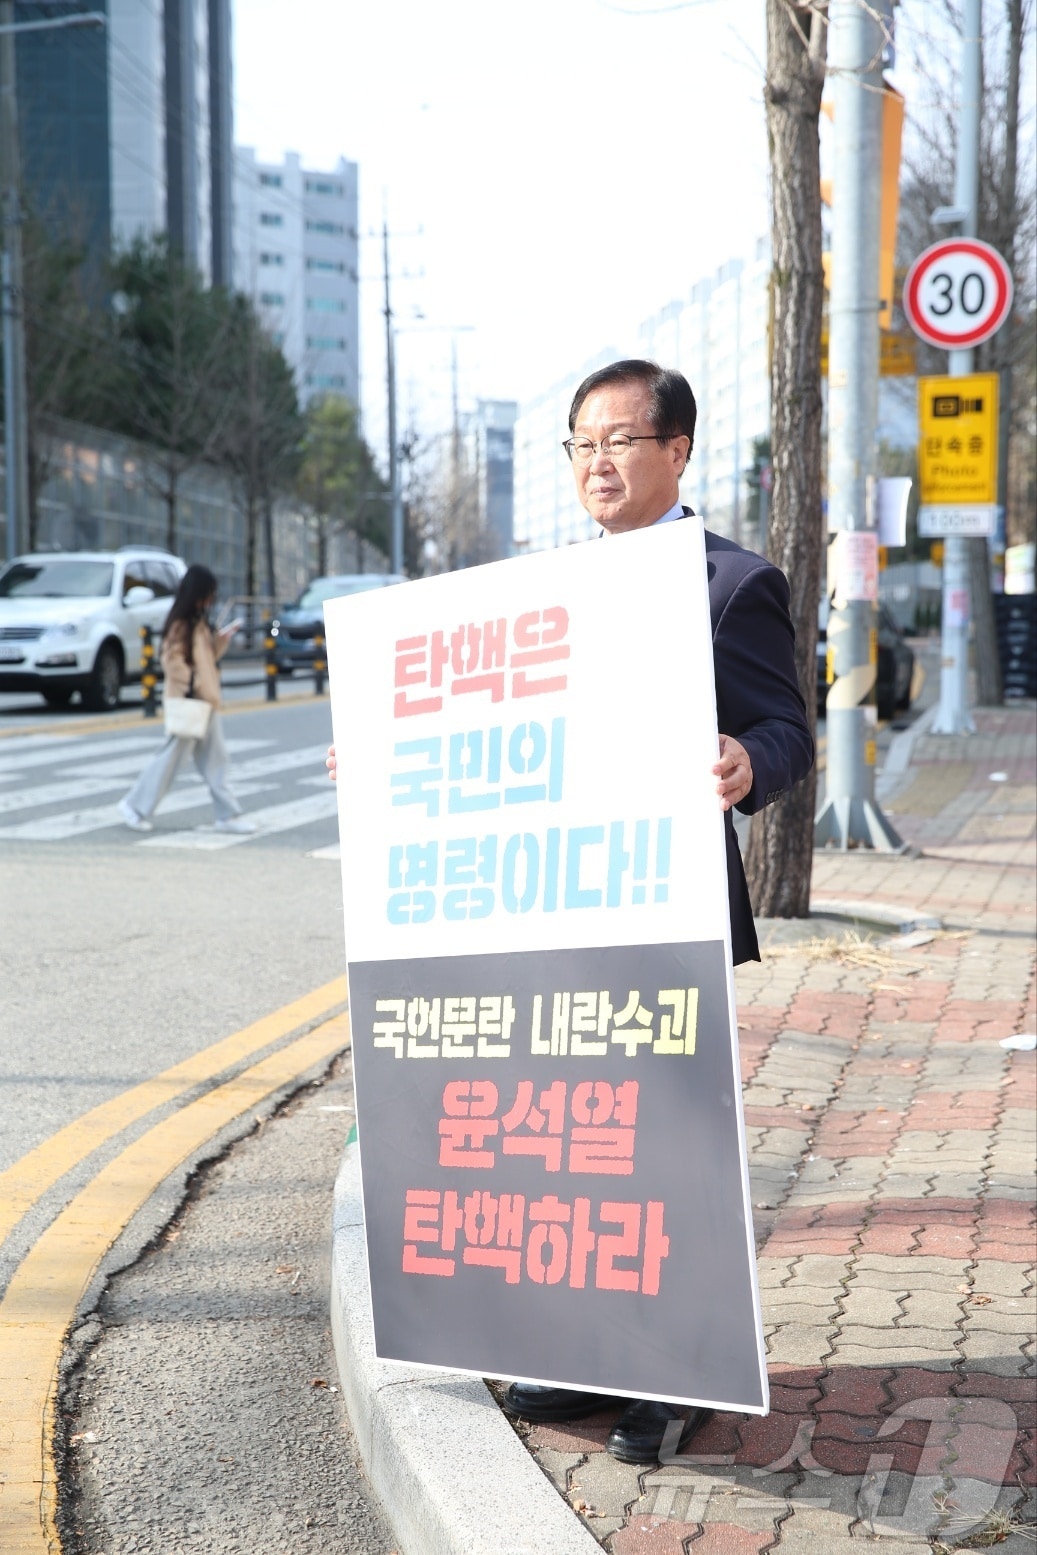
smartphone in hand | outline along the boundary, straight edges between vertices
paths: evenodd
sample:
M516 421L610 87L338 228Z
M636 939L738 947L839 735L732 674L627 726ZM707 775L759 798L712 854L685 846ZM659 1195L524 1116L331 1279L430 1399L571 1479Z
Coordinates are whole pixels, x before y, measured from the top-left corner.
M220 629L221 635L232 636L242 628L245 624L244 619L239 617L235 619Z

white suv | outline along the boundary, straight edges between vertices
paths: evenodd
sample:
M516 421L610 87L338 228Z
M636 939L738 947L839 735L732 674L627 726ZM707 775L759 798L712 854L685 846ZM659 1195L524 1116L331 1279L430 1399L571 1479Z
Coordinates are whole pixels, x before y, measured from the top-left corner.
M53 706L65 706L78 690L85 707L98 712L117 707L122 685L141 678L142 627L149 626L158 638L186 567L182 559L156 548L137 546L110 552L68 552L36 553L13 558L0 572L0 692L36 690Z

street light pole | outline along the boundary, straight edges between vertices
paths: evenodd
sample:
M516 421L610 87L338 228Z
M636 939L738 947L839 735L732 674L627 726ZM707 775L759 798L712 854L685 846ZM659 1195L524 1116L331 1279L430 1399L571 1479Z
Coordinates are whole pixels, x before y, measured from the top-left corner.
M387 220L383 225L384 309L386 328L386 355L388 411L388 446L391 513L391 571L398 575L403 573L404 530L400 464L397 442L397 421L394 330L390 296L389 237Z
M828 647L834 658L835 680L829 690L826 711L828 740L825 799L815 821L815 844L902 851L905 846L878 806L874 795L876 650L877 534L873 499L879 368L879 242L881 191L882 58L889 11L853 0L830 0L829 62L834 76L834 137L828 411L829 431L829 528L833 533L834 578L827 581L834 602L828 625Z
M944 543L942 602L940 698L932 731L941 734L970 733L976 728L967 706L968 645L970 613L970 584L967 540L961 536L946 536ZM977 236L978 176L980 120L982 0L965 0L963 9L962 76L955 177L955 214L959 216L962 237ZM948 369L950 376L965 376L973 371L974 353L972 348L955 349L948 353Z

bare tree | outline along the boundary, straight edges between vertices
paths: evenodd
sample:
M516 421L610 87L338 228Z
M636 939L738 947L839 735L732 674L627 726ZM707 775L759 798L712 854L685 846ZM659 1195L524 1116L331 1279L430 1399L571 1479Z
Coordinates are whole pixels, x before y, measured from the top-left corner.
M432 437L422 446L415 441L410 454L410 490L412 511L425 549L435 571L452 571L496 559L490 538L485 529L480 499L479 480L466 440L456 426L451 433Z
M816 715L816 648L823 539L820 352L823 287L819 135L818 125L827 51L827 4L822 0L767 0L768 51L765 96L771 170L773 339L771 367L771 461L773 478L767 540L768 557L789 577L799 679L812 724ZM747 874L756 911L766 916L803 917L809 913L816 783L813 771L802 783L754 817L747 857Z
M280 350L262 326L251 300L240 294L231 300L231 327L223 359L221 392L228 407L215 455L232 474L245 522L245 593L253 600L260 591L258 586L260 540L265 540L266 590L271 595L277 594L273 562L272 514L276 492L288 487L298 469L303 429L292 371Z
M358 555L362 555L362 544L373 524L373 506L384 507L371 452L361 435L356 405L339 395L329 394L316 398L307 408L295 492L309 512L316 540L316 564L318 575L327 573L331 536L348 531L356 536Z
M24 308L26 343L29 524L29 549L35 549L39 535L39 496L53 469L53 442L47 435L48 422L55 417L102 422L111 336L106 317L90 305L84 274L87 247L73 235L70 216L68 236L55 238L31 212L24 221Z
M112 280L118 302L118 341L121 384L116 428L150 444L155 454L149 464L158 473L149 479L166 506L166 547L177 550L180 485L186 470L215 456L232 403L223 390L223 371L233 323L230 294L205 288L199 276L172 250L165 238L138 239L112 265Z

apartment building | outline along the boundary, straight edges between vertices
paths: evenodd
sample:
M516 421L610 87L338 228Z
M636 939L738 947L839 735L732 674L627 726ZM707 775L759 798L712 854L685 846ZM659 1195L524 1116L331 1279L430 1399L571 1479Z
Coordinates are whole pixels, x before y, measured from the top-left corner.
M298 155L289 152L281 163L260 162L252 148L238 148L235 160L234 284L254 299L263 318L295 372L300 398L304 404L322 393L336 393L359 403L358 235L357 165L342 158L331 172L304 168Z
M683 500L705 516L711 528L752 546L758 537L744 535L745 471L751 461L753 439L769 434L769 382L767 362L769 243L760 239L749 259L734 259L694 285L685 299L674 301L642 322L629 342L605 349L575 369L567 378L520 407L515 426L515 542L520 549L536 550L589 538L598 531L576 500L572 474L561 445L568 432L568 414L574 389L585 375L623 356L647 358L684 372L696 396L698 417L694 452L682 485Z

